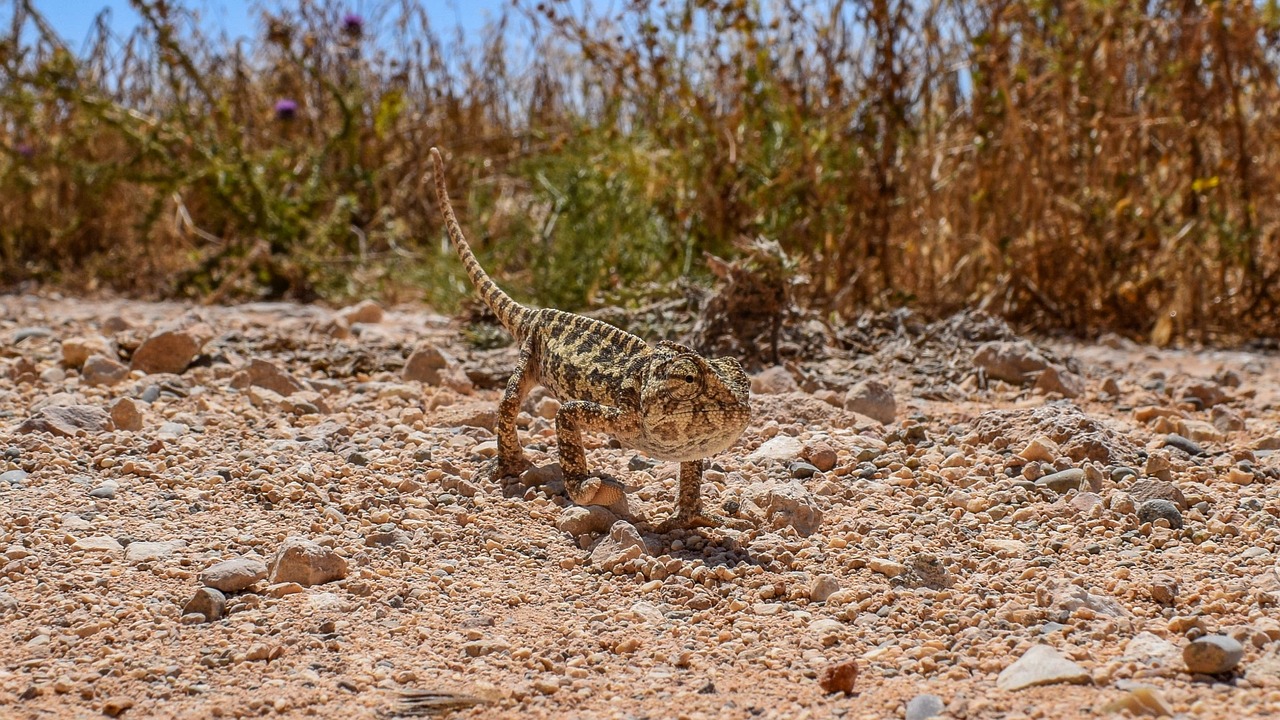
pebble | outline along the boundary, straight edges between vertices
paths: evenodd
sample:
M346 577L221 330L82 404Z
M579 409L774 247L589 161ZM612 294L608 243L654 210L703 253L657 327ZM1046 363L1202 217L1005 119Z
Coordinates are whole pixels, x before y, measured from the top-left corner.
M1227 635L1208 635L1193 641L1183 649L1183 659L1189 672L1212 675L1232 672L1244 656L1244 649L1240 642Z
M370 299L365 299L354 305L346 307L338 311L337 315L349 323L376 324L382 322L385 313L382 307L376 302Z
M623 564L639 558L645 553L646 546L636 527L623 520L618 520L609 528L609 534L601 539L590 552L591 564L605 572L613 571Z
M427 385L446 387L462 394L469 394L473 392L473 384L454 358L432 344L420 344L407 360L402 371L402 378L407 381L421 382Z
M1091 682L1091 674L1078 664L1062 656L1056 649L1049 645L1037 644L1028 649L1018 660L1003 670L997 678L996 685L1002 690L1013 691L1035 686L1064 683L1083 684Z
M348 569L348 562L332 549L301 537L291 537L284 541L278 549L269 566L269 577L272 584L295 582L305 587L326 583L346 577Z
M1123 711L1137 717L1147 716L1162 717L1172 716L1175 712L1158 689L1148 685L1140 685L1127 690L1122 696L1103 705L1101 709L1105 713L1117 713Z
M1160 499L1167 500L1173 503L1180 509L1184 510L1188 508L1187 500L1181 490L1171 482L1152 478L1145 478L1135 482L1127 491L1135 503L1140 503L1153 499Z
M778 435L766 441L758 448L747 456L747 460L789 460L799 455L803 449L801 442L796 438L785 435Z
M0 473L0 483L7 484L13 486L21 486L29 475L26 470L16 469Z
M81 377L87 386L113 386L128 378L130 371L128 367L114 359L98 355L92 355L82 364Z
M1049 438L1042 436L1036 436L1017 455L1027 461L1052 463L1061 454L1058 444ZM920 696L924 697L935 697L933 696Z
M82 431L92 434L105 432L113 429L113 423L109 415L99 407L88 405L58 405L44 407L26 420L17 428L17 433L47 432L57 436L74 437Z
M1121 484L1128 478L1137 476L1137 471L1131 467L1119 466L1113 469L1110 474L1111 481L1117 484Z
M121 552L124 548L115 538L108 536L92 536L79 539L72 544L72 549L88 552Z
M824 602L833 594L840 590L840 583L838 578L831 574L820 574L811 584L809 596L812 602Z
M114 483L108 483L98 486L88 492L89 496L100 499L114 499L116 495L116 491L118 486Z
M867 566L874 572L890 577L898 577L906 572L906 568L904 564L889 559L876 557L873 557L867 560Z
M1169 433L1164 440L1165 447L1172 447L1183 451L1192 456L1198 456L1206 454L1206 451L1198 444L1190 439L1175 433Z
M202 587L196 591L194 595L182 608L183 615L192 614L202 615L208 623L218 620L224 615L226 607L226 598L222 591L209 587Z
M125 549L125 560L133 564L166 559L186 546L186 541L177 541L143 542L132 542Z
M1159 575L1152 578L1150 585L1150 592L1152 599L1156 602L1167 606L1171 606L1175 603L1178 592L1178 583L1174 578L1163 575Z
M888 425L896 421L897 407L892 388L879 380L868 379L855 384L846 392L843 405L846 410L871 418L882 424Z
M818 678L819 685L823 691L829 694L840 693L847 695L852 693L858 673L858 667L855 661L851 659L827 665L821 671Z
M103 703L101 712L109 717L118 717L126 711L134 706L134 700L125 696L114 696L107 698Z
M650 469L660 464L656 461L637 454L632 456L628 462L628 470L633 471L641 471Z
M1159 519L1164 519L1169 523L1169 527L1173 529L1179 529L1183 527L1183 517L1176 504L1168 500L1160 499L1150 499L1139 504L1137 508L1137 516L1140 523L1153 523Z
M814 465L807 462L799 461L794 461L789 464L789 471L792 477L798 479L807 479L812 477L819 472L818 468Z
M109 357L114 354L111 349L111 343L106 338L99 336L75 336L63 340L61 344L62 360L62 365L69 368L81 368L91 355L97 355Z
M928 720L941 714L945 709L945 705L941 697L931 694L920 694L912 698L907 704L905 710L905 720Z
M985 371L986 375L990 378L1018 385L1030 383L1049 367L1049 363L1031 343L1024 340L1018 341L993 341L984 343L976 349L972 361L974 366Z
M765 369L750 378L751 386L751 392L757 394L781 394L801 391L793 376L784 366L774 366Z
M110 416L117 429L135 432L142 428L142 413L137 401L131 398L119 398L111 405Z
M277 394L283 398L306 389L305 385L290 373L275 363L255 358L244 368L234 374L230 382L232 389L245 390L254 387L265 389Z
M267 577L268 569L263 559L252 557L241 557L219 562L209 567L199 573L198 579L201 584L223 592L238 592Z
M1085 477L1085 471L1080 468L1071 468L1043 476L1036 481L1036 486L1050 489L1062 495L1073 489L1079 489Z
M812 494L797 482L770 482L768 483L754 483L746 488L745 497L760 509L768 526L776 530L791 526L800 536L808 536L816 532L822 521L823 514Z

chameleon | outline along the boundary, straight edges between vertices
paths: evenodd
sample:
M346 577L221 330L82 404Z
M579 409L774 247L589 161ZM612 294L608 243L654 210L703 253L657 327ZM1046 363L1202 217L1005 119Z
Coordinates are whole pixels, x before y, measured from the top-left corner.
M611 505L624 497L626 487L613 478L592 475L586 461L581 432L594 431L611 435L625 448L637 450L655 459L680 462L678 495L673 514L656 528L662 533L676 528L715 527L726 520L702 510L701 483L705 459L734 445L750 421L750 381L739 362L732 357L706 358L685 345L665 340L651 345L639 337L600 320L551 308L530 308L515 301L492 280L478 262L463 233L449 201L441 153L431 147L436 192L448 235L477 293L519 345L519 358L499 402L496 427L497 453L491 467L484 471L492 480L519 475L531 467L517 438L516 421L523 398L539 383L561 402L555 416L558 454L568 497L579 505Z

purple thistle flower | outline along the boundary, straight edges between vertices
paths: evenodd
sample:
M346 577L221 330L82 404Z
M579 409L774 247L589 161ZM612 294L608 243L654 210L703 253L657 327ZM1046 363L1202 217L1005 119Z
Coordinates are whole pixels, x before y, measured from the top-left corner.
M291 99L284 98L277 101L274 106L274 111L277 119L283 121L290 121L294 119L297 113L298 107L297 103Z
M35 154L35 148L32 144L25 143L19 143L14 146L14 149L17 154L26 159L32 158Z
M358 38L362 36L364 25L364 19L361 15L354 13L348 13L344 15L342 25L342 31L349 36L353 38Z

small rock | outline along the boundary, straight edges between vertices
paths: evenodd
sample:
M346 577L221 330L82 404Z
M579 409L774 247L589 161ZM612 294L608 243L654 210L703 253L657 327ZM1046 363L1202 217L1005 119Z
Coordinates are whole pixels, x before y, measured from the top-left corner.
M183 607L183 614L198 614L203 616L208 623L218 620L224 615L226 607L226 598L222 591L209 587L201 587Z
M131 698L123 696L113 696L108 698L103 702L102 713L110 717L117 717L134 706L134 702Z
M412 537L406 532L402 530L391 530L368 533L365 537L365 545L369 547L389 547L399 545L408 545L412 543Z
M1067 398L1076 398L1084 392L1084 380L1077 375L1054 365L1049 365L1037 378L1034 389L1047 393L1057 393Z
M900 576L905 573L907 569L904 564L885 558L872 557L867 560L867 567L873 571L891 578Z
M81 375L84 382L89 386L113 386L128 378L130 370L127 366L111 358L96 354L89 357L83 364Z
M348 570L347 561L333 550L306 539L292 536L280 546L270 565L269 572L270 582L274 584L292 582L296 582L305 587L321 584L344 578Z
M793 461L787 466L792 477L798 479L805 479L810 478L819 472L817 467L807 462L799 461Z
M87 405L72 405L68 406L45 406L18 427L17 432L22 433L45 432L64 437L75 437L78 432L82 431L92 434L106 432L114 429L114 424L108 414L99 407Z
M186 541L176 541L146 542L132 542L125 549L125 560L133 564L166 559L186 546Z
M0 591L0 618L10 615L17 614L21 606L17 599L5 592Z
M1244 649L1240 642L1227 635L1208 635L1193 641L1183 649L1183 659L1189 672L1212 675L1227 673L1232 671L1243 657Z
M941 714L945 708L945 704L939 696L930 694L920 694L911 699L906 705L905 714L905 720L928 720Z
M89 491L89 496L100 499L114 499L117 491L118 487L113 481L96 487Z
M21 486L29 475L29 473L20 469L16 469L0 473L0 483L7 484L13 486Z
M883 424L890 424L895 421L897 413L896 401L891 388L882 382L873 379L869 379L858 383L847 391L844 400L844 408L849 411L863 415Z
M1183 520L1182 515L1177 506L1173 502L1162 499L1151 499L1140 503L1137 508L1137 516L1140 523L1153 523L1159 519L1165 519L1173 530L1183 528Z
M1029 441L1027 445L1018 455L1025 460L1032 462L1042 462L1051 463L1062 454L1058 444L1049 438L1042 436L1038 436Z
M637 454L632 456L628 463L628 470L633 471L638 471L647 470L657 466L658 462Z
M636 527L623 520L618 520L610 527L609 534L601 539L592 550L590 557L592 565L606 572L613 571L621 565L642 556L647 548Z
M180 374L184 371L199 352L205 341L190 329L171 329L155 332L135 350L131 359L131 369L139 370L148 374Z
M1176 600L1178 592L1178 584L1175 578L1165 575L1158 575L1152 578L1150 588L1150 593L1153 600L1163 605L1170 606L1174 604Z
M996 682L998 688L1008 691L1013 691L1035 686L1063 683L1082 684L1091 682L1091 674L1078 664L1060 655L1057 650L1047 645L1039 644L1031 647L1015 662L1003 670L999 675Z
M350 324L360 323L369 324L376 324L382 322L385 312L377 302L366 298L355 305L346 307L339 311L337 315Z
M812 464L818 471L827 472L835 467L837 460L837 453L830 443L822 439L814 439L803 445L800 457Z
M1185 399L1194 399L1203 408L1207 409L1226 401L1227 395L1218 384L1205 381L1199 381L1191 384L1183 388L1181 396Z
M1071 468L1044 476L1036 481L1036 486L1050 489L1060 494L1064 494L1071 490L1078 490L1085 477L1085 471L1080 468Z
M268 569L264 561L253 557L240 557L214 564L201 572L198 577L199 582L206 586L225 592L237 592L245 589L267 576Z
M803 447L799 440L793 437L784 435L778 435L766 441L758 448L747 456L746 460L760 460L764 459L779 460L787 460L797 457L802 452Z
M1106 704L1101 708L1104 713L1115 713L1124 711L1134 716L1144 716L1165 717L1174 715L1174 711L1157 688L1147 685L1141 685L1127 690L1122 696Z
M88 552L119 552L123 550L123 546L114 538L109 536L92 536L78 539L75 543L72 544L72 549Z
M833 574L821 574L813 582L810 588L810 600L813 602L825 602L831 595L840 590L840 582Z
M114 357L115 353L109 340L100 336L79 336L64 339L61 344L62 358L62 366L70 368L81 368L91 355L98 355L108 357Z
M823 691L829 694L839 692L847 695L852 693L858 673L857 663L851 659L825 666L819 675L818 682Z
M583 506L573 505L563 509L556 525L560 530L575 538L583 535L607 532L618 519L616 515L606 507L598 505Z
M757 394L777 394L800 391L800 389L793 376L784 366L772 366L751 377L751 392Z
M845 629L845 625L838 620L830 618L821 618L810 623L809 631L820 640L819 641L824 647L828 647L838 642Z
M401 375L407 381L421 382L428 385L446 387L462 394L470 394L474 389L471 381L453 358L433 345L423 344L414 350L406 362Z
M1175 433L1169 433L1164 440L1165 447L1172 447L1183 451L1190 455L1195 456L1205 455L1206 451L1194 441Z
M793 527L801 536L808 536L817 530L821 523L823 514L812 494L797 482L782 483L771 482L769 483L754 483L747 488L745 497L760 509L770 527L775 530L788 526Z
M274 363L254 358L249 365L233 375L230 384L233 389L242 390L253 387L263 388L283 397L305 390L306 386L291 374Z
M992 341L980 345L974 353L973 364L984 371L988 377L1019 385L1029 383L1050 367L1048 361L1028 341Z
M142 414L137 401L131 398L119 398L111 405L110 416L112 421L118 429L133 432L140 430L142 426Z
M1135 503L1140 503L1154 499L1168 500L1174 504L1181 510L1187 510L1188 506L1185 496L1177 486L1170 482L1149 478L1145 478L1134 483L1127 491Z

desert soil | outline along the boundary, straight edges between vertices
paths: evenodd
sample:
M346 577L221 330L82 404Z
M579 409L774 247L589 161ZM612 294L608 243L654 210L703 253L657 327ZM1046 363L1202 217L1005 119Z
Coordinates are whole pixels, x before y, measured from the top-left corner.
M10 295L0 298L0 715L8 718L389 717L432 709L426 693L454 717L748 718L1010 718L1137 714L1240 719L1280 715L1280 579L1277 575L1280 495L1280 366L1269 352L1155 350L1112 337L1091 344L1023 340L977 315L932 325L903 323L900 315L862 324L823 357L756 374L753 423L736 447L711 460L703 489L709 508L733 516L733 528L655 535L650 529L672 509L676 469L589 437L591 463L633 488L619 507L582 509L567 502L555 463L554 399L535 392L520 419L522 441L538 468L515 482L492 482L480 472L494 452L495 404L515 351L470 349L447 319L418 308L353 307L341 311L282 304L211 307Z

